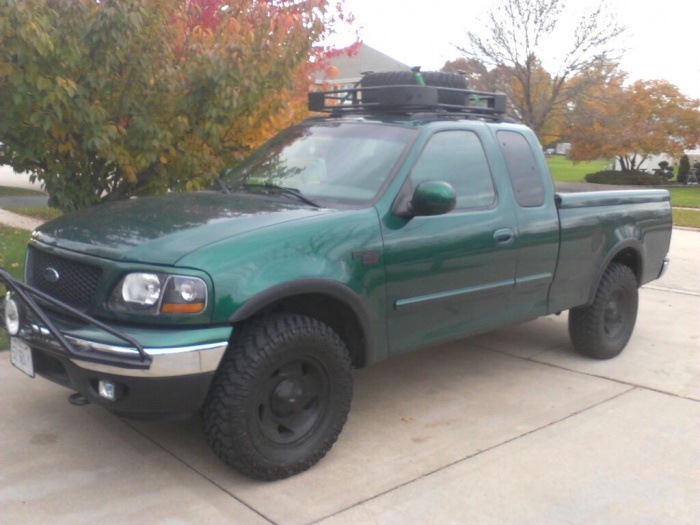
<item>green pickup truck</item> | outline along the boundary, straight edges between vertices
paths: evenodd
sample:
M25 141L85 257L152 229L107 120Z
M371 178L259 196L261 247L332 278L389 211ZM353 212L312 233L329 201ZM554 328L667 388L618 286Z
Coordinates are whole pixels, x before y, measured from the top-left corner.
M621 353L634 330L640 286L661 276L666 267L672 227L669 193L663 190L556 193L537 137L527 127L507 120L503 95L468 91L446 74L425 75L420 85L404 76L374 74L357 88L310 94L310 108L323 114L280 133L238 166L223 173L215 189L108 203L46 223L33 232L27 250L24 282L0 270L7 292L2 308L11 343L11 362L29 376L39 375L74 390L73 401L97 403L120 416L150 418L200 414L207 439L218 457L250 477L267 480L284 478L309 468L324 456L340 434L352 402L352 370L415 349L569 310L570 339L577 352L603 360Z

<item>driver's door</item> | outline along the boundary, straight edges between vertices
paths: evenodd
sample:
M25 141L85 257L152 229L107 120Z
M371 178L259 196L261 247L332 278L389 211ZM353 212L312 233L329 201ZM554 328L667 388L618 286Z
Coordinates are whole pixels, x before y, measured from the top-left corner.
M398 353L428 344L457 337L470 331L496 325L506 312L509 297L514 287L517 257L516 220L512 208L499 200L488 162L477 130L466 128L435 133L426 144L406 183L414 186L426 180L446 181L453 186L457 195L456 209L444 215L404 219L389 216L383 221L384 251L387 275L388 325L391 353Z

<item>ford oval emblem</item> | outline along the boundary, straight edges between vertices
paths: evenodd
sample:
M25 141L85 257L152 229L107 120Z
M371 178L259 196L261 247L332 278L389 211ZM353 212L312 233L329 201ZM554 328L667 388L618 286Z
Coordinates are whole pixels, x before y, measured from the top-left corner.
M48 267L43 271L42 275L45 281L49 283L56 283L60 279L60 275L58 271L52 267Z

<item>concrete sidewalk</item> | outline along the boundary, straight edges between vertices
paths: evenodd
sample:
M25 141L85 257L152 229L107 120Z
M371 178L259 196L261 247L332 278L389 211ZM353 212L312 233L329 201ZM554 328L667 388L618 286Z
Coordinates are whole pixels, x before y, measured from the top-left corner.
M95 406L77 407L67 404L68 391L40 378L31 380L10 365L7 351L0 356L0 523L24 524L241 523L262 524L549 523L651 523L700 524L700 283L697 257L700 252L700 232L674 230L669 275L641 290L640 314L633 338L622 356L610 361L595 361L575 355L568 340L566 314L406 355L354 373L356 393L350 418L336 446L315 468L292 479L264 484L242 477L222 464L209 450L197 422L149 423L120 420Z
M33 230L43 223L44 221L20 215L4 209L0 208L0 225L29 230Z

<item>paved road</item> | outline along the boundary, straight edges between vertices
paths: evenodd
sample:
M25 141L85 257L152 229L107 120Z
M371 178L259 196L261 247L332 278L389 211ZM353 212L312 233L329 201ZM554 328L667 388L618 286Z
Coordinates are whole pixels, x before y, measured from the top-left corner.
M0 197L0 224L15 227L32 230L38 226L42 222L37 220L22 216L3 209L7 207L35 207L46 206L48 199L48 195L31 195L27 196L13 195L14 196ZM17 174L11 170L8 166L0 166L0 186L7 186L41 191L40 184L30 182L28 176L21 174Z
M47 206L48 199L48 195L15 195L11 196L0 197L0 208L13 207L42 207Z
M617 359L600 363L575 355L568 341L565 314L407 355L355 373L356 395L348 423L333 451L312 470L288 480L272 483L253 482L224 467L208 449L197 422L163 423L123 421L94 406L77 407L67 404L68 391L40 378L30 380L10 365L8 351L0 354L0 524L181 524L282 524L529 523L700 524L700 297L697 256L700 252L700 233L674 229L671 269L665 278L642 290L638 326L626 351Z

